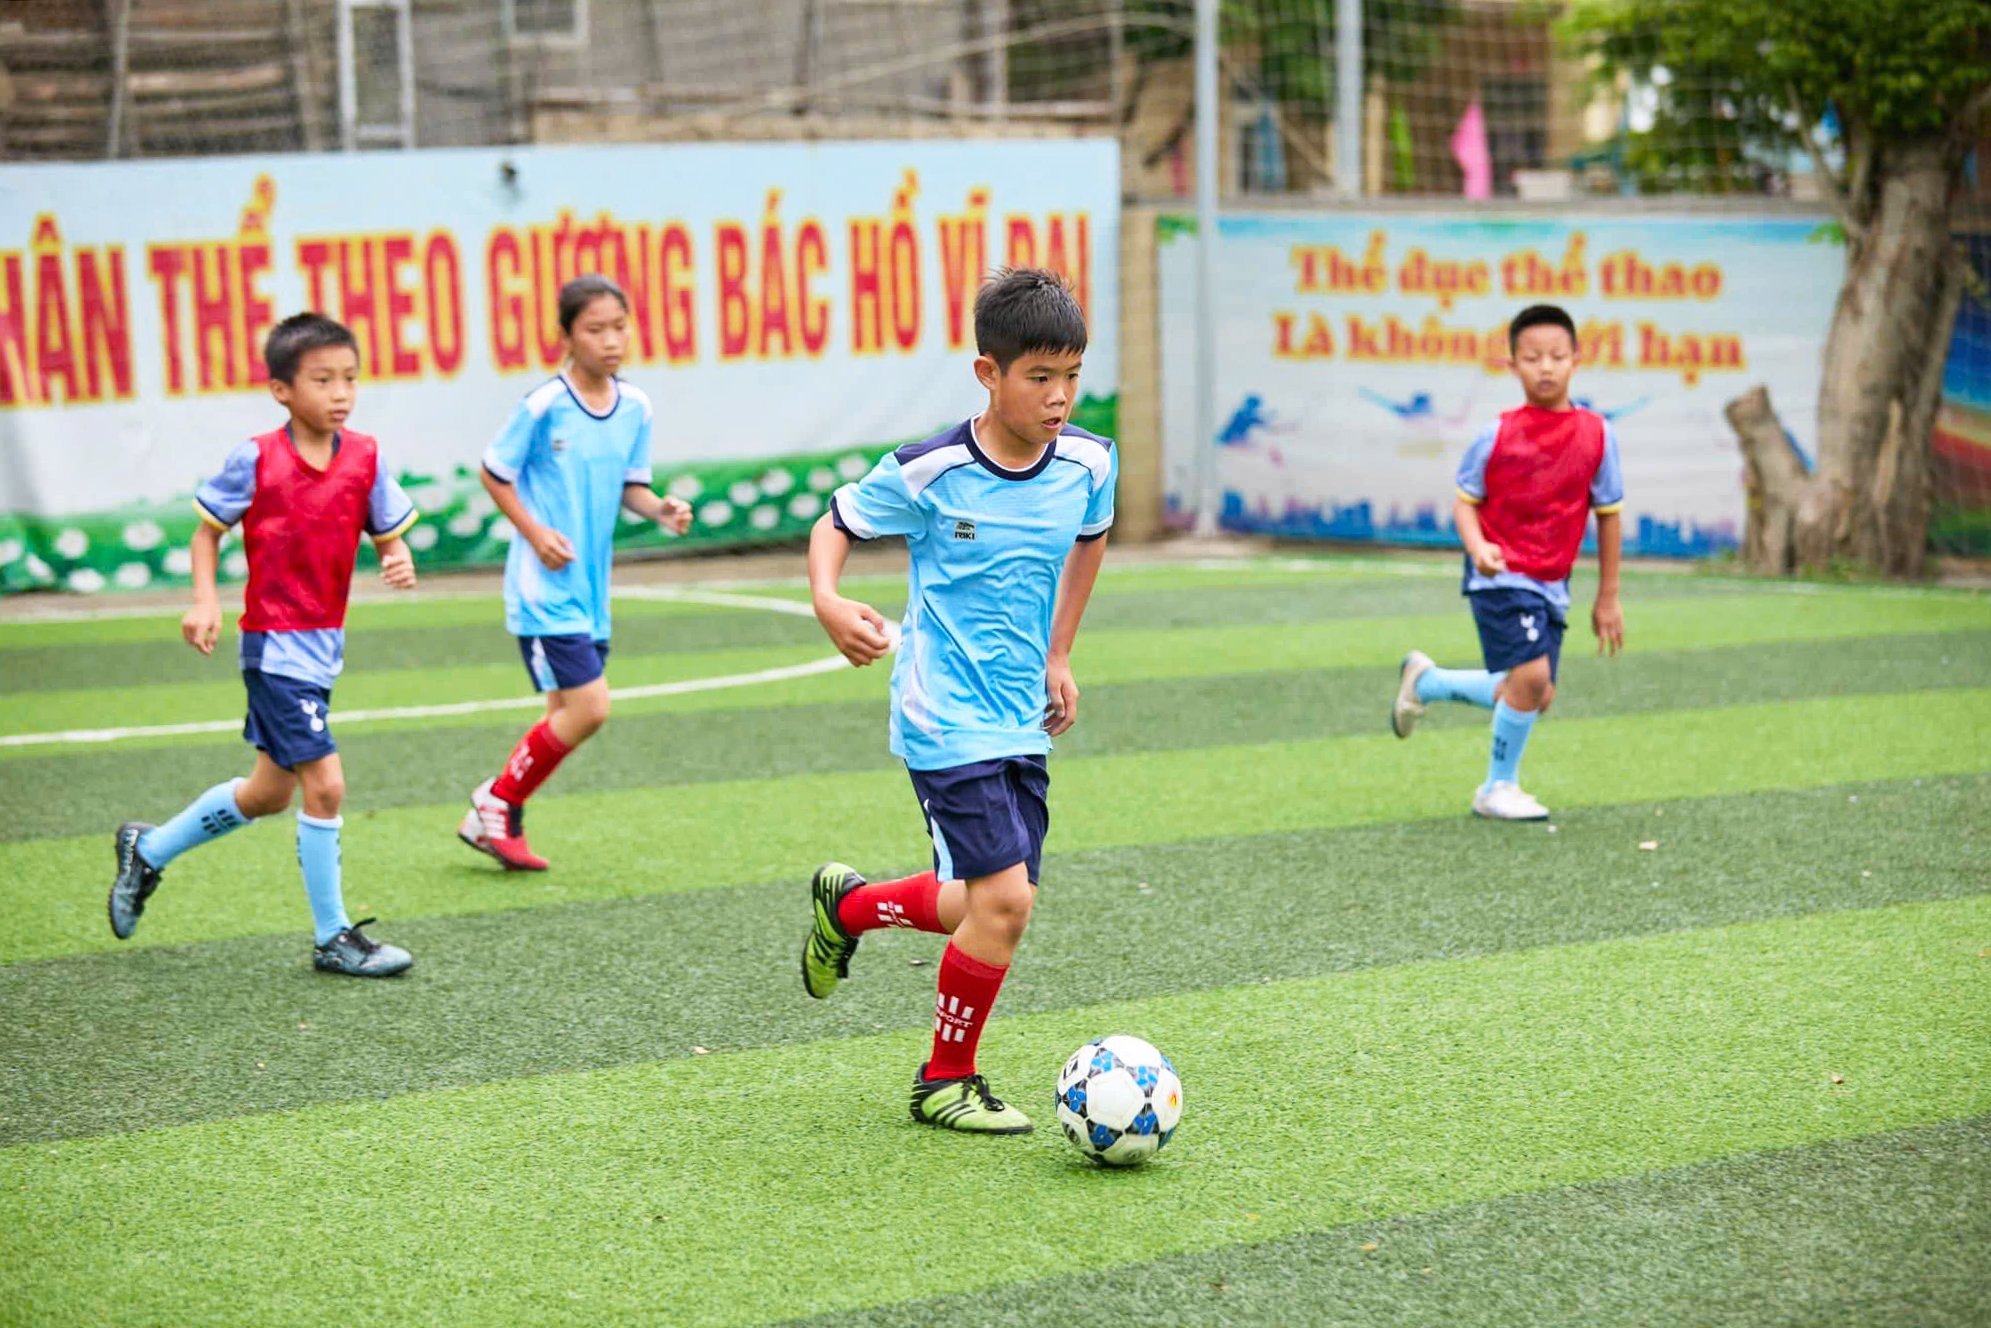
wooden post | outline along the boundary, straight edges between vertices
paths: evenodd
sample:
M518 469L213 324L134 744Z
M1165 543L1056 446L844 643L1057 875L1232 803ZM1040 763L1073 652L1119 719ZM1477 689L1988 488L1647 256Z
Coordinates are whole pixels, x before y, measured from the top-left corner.
M129 36L131 0L109 0L112 31L112 69L105 156L115 159L123 156L127 126L126 106L129 63Z

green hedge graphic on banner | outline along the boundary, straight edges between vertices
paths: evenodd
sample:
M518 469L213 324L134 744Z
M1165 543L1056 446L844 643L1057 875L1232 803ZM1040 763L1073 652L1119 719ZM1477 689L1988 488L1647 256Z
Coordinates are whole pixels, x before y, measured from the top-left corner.
M618 551L702 549L788 541L804 537L837 486L862 477L897 442L874 446L753 461L706 463L676 470L659 469L659 489L691 503L694 522L685 536L675 537L626 512L615 537ZM56 518L0 514L0 592L56 588L84 593L186 584L190 566L188 542L197 523L189 494L172 504ZM459 466L446 476L404 472L398 476L423 516L407 537L420 568L473 567L503 562L513 531L497 512L473 466ZM1112 437L1117 419L1117 396L1083 398L1072 419L1080 427ZM230 536L222 547L221 580L240 581L247 569L238 537ZM370 545L362 542L361 565L372 565Z

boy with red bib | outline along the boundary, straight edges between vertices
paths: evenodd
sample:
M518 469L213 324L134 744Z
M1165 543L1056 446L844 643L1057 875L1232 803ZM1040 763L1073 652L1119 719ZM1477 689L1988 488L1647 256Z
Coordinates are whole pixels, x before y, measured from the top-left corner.
M353 333L329 318L307 312L286 319L270 332L265 353L272 396L290 412L288 424L235 447L218 475L199 488L194 504L202 522L191 544L194 605L181 621L183 639L203 654L212 654L221 628L216 573L222 534L239 522L249 567L238 657L249 700L243 738L258 750L251 774L213 786L162 826L127 821L116 835L117 871L107 907L114 935L130 937L166 866L183 853L288 807L301 785L304 801L297 818L297 855L315 924L315 968L360 977L389 977L412 965L408 951L373 941L345 914L341 887L342 767L329 728L331 689L343 664L343 625L359 539L372 536L386 585L406 590L416 583L412 558L401 538L419 515L380 459L376 439L344 427L356 399L359 362Z
M1549 811L1518 785L1519 763L1535 722L1552 700L1570 597L1568 580L1592 514L1596 515L1599 585L1591 617L1600 652L1616 653L1623 647L1623 617L1618 598L1623 489L1615 431L1602 415L1571 405L1568 385L1579 360L1575 324L1566 310L1539 304L1523 310L1509 326L1511 365L1524 390L1527 404L1503 414L1472 443L1458 468L1455 522L1466 555L1464 587L1481 637L1484 670L1439 669L1424 652L1413 650L1403 660L1392 716L1392 731L1404 739L1433 700L1460 701L1493 710L1492 752L1487 778L1472 798L1474 814L1497 820L1546 820Z

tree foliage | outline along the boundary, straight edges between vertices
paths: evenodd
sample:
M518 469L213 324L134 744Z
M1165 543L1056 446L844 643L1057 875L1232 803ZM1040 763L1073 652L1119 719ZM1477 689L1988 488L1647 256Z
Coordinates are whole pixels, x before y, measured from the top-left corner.
M1635 168L1647 184L1699 188L1748 187L1760 183L1764 151L1818 150L1810 131L1830 115L1840 127L1846 158L1846 194L1834 199L1856 224L1868 200L1860 191L1873 183L1873 155L1886 143L1957 136L1959 153L1981 116L1991 84L1991 0L1577 0L1565 22L1564 33L1578 48L1596 55L1606 76L1627 72L1653 90L1655 123L1629 145Z

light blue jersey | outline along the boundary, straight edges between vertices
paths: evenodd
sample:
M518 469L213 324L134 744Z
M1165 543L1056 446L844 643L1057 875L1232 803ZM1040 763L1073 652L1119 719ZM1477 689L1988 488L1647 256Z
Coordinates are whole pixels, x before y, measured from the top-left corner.
M903 536L910 553L909 598L892 679L891 750L915 770L944 769L1007 756L1047 753L1052 744L1043 727L1046 693L1045 671L1058 586L1064 563L1076 541L1102 538L1112 524L1119 455L1110 441L1069 425L1028 470L1007 471L981 451L971 420L929 440L902 447L884 458L858 483L846 485L833 496L832 517L838 527L858 539Z
M519 499L535 520L565 535L577 556L559 571L548 570L524 538L515 538L508 553L504 585L507 630L518 636L588 635L599 641L610 639L610 579L612 540L621 509L624 485L651 483L652 406L644 392L617 378L615 403L605 415L590 412L563 374L527 394L485 454L482 465L497 479L515 485Z

